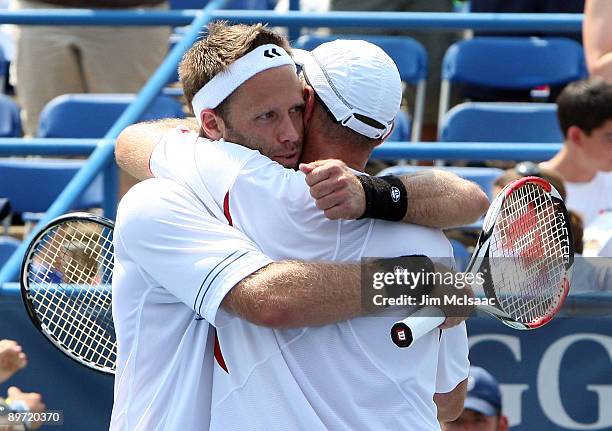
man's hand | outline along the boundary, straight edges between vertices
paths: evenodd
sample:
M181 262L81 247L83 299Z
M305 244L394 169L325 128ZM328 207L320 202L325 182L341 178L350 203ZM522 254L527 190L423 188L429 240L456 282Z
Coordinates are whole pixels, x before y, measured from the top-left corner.
M1 383L9 379L13 374L27 365L27 358L20 345L16 341L4 339L0 341L0 383Z
M11 404L16 401L20 401L24 403L28 408L29 412L36 413L41 413L45 411L46 407L42 400L42 396L38 393L26 393L22 392L19 388L15 387L10 387L8 390L8 398ZM37 429L43 424L39 422L30 422L31 429Z
M442 283L435 286L430 295L433 297L441 298L441 304L439 307L447 317L443 324L438 327L441 329L448 329L457 325L464 321L474 313L475 309L475 305L445 305L444 297L449 297L456 296L460 298L474 298L475 296L471 287L464 283L460 285L453 285ZM434 263L436 272L444 274L449 273L453 273L453 280L456 272L438 263ZM448 278L443 276L442 280Z
M315 199L317 208L323 210L326 217L333 220L338 219L356 219L363 215L366 205L364 190L356 175L340 160L331 159L312 162L306 164L302 163L299 167L302 172L306 174L306 181L310 188L310 194Z

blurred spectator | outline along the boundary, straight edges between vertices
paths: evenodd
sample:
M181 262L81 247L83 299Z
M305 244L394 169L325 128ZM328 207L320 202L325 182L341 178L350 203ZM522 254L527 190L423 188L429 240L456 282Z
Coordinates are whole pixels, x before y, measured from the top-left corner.
M27 358L21 347L17 342L12 340L2 339L0 342L0 383L2 383L9 379L13 374L27 365Z
M591 257L595 256L606 257L612 257L612 211L608 211L595 218L593 222L585 229L584 236L585 245L584 248L584 255Z
M441 67L442 59L447 48L458 39L459 34L455 32L423 30L403 31L399 32L392 29L368 29L360 28L359 30L353 29L332 29L332 31L340 33L386 34L405 35L418 40L426 49L429 59L429 67L424 114L422 137L422 141L429 141L436 140L437 130L437 117L439 98ZM333 11L371 11L394 12L453 12L453 0L363 0L359 1L349 0L331 0L329 8ZM407 103L412 107L414 103L414 91L410 88L407 92L408 99Z
M7 396L5 399L0 398L0 431L14 431L23 429L30 430L39 428L42 424L35 422L26 422L23 426L13 421L8 421L7 415L11 412L27 412L40 413L45 411L46 407L43 402L40 394L36 393L24 393L18 388L13 386L8 389ZM0 342L0 384L9 379L13 374L27 365L27 358L21 347L17 342L12 340L2 339Z
M26 135L35 136L40 113L45 104L55 97L67 93L133 93L138 91L160 64L168 50L170 27L160 27L32 26L19 26L16 31L15 38L17 49L12 76L22 111L24 131ZM13 9L51 9L84 8L123 9L130 8L166 9L169 5L163 0L14 0Z
M609 0L587 0L584 11L583 31L585 55L589 72L593 75L599 76L612 83L612 32L610 32L610 23L612 20L612 2Z
M564 136L564 146L551 160L541 163L539 167L555 171L563 178L567 194L566 204L568 208L578 213L583 219L587 228L599 214L612 210L612 85L599 78L591 78L570 84L564 89L557 100L559 123Z
M584 231L584 224L582 219L579 215L572 211L568 209L568 216L570 220L570 224L572 233L572 237L574 244L574 250L576 255L582 255L584 247L583 239Z
M512 181L528 176L534 176L542 178L548 181L559 193L564 201L566 197L566 190L561 177L555 172L551 170L542 168L530 161L519 162L514 168L506 170L494 183L494 189L493 193L495 197L501 190L504 187Z
M469 374L467 388L467 397L464 404L464 409L459 418L454 421L442 424L442 431L508 431L508 418L502 414L502 401L500 388L498 383L492 375L482 368L474 366L471 366Z
M612 257L612 235L602 246L598 253L599 258L600 257Z
M20 424L13 420L8 420L7 415L12 412L19 413L24 413L28 412L35 413L41 413L45 411L46 407L40 394L36 393L27 393L23 392L18 388L13 386L8 389L7 398L3 400L0 397L0 431L5 431L32 430L40 428L42 424L41 422L31 421L27 419Z

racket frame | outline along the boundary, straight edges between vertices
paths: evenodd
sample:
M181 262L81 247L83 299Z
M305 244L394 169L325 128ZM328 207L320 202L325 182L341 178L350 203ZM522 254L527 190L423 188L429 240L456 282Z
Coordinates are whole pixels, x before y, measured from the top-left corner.
M479 235L475 250L468 264L465 273L471 273L484 272L485 277L491 277L490 265L488 258L495 220L503 204L512 193L527 183L532 183L544 189L551 197L555 205L560 205L566 225L569 251L569 258L566 264L566 273L562 281L563 289L562 296L554 310L546 316L534 321L526 323L515 321L503 309L489 305L478 305L477 309L485 312L496 318L509 327L520 330L529 330L536 329L550 322L561 308L568 294L570 286L569 280L574 259L574 247L572 233L570 228L567 210L559 193L552 185L542 178L529 176L519 179L505 186L492 203L485 216L483 223L483 228ZM443 323L435 307L429 306L417 311L406 319L395 323L391 329L391 338L398 347L408 347L423 334L424 321L420 321L425 316L430 316L429 321ZM485 296L497 303L497 297L490 279L483 286ZM398 338L401 332L403 340ZM407 321L413 322L409 325ZM414 324L415 328L411 328Z
M43 324L37 315L34 307L30 299L29 272L33 252L40 243L41 238L58 225L73 221L84 222L89 221L110 229L114 231L114 222L102 216L85 212L74 212L59 216L51 221L37 232L28 246L21 265L20 278L21 295L28 315L34 325L54 347L76 362L98 372L114 375L115 371L113 368L97 366L75 355L69 350L65 349L48 331L43 328Z
M488 261L488 257L495 219L505 200L509 198L511 194L527 183L531 183L540 187L550 194L554 203L561 206L564 219L567 223L568 245L570 249L568 262L566 264L566 275L562 281L563 287L562 296L554 310L546 316L534 321L526 323L516 321L500 308L494 306L480 305L476 308L495 317L508 326L520 330L530 330L539 328L551 321L561 308L569 292L570 285L569 280L574 258L573 236L570 228L567 210L559 193L550 183L539 177L528 176L515 181L506 186L492 204L491 210L487 212L483 226L476 245L478 252L473 255L467 267L466 272L472 273L484 271L487 277L491 276L490 266ZM492 299L498 304L497 296L492 286L492 281L483 285L485 297Z

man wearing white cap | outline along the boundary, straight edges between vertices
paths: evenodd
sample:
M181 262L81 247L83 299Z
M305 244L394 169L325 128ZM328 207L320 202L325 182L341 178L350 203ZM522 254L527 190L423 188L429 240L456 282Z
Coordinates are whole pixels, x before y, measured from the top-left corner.
M220 270L202 271L202 266L211 266L198 257L204 246L197 237L206 234L217 242L221 234L228 235L226 250L234 250L229 231L211 231L206 212L245 233L270 259L287 259L356 261L363 256L392 256L417 253L450 257L451 249L439 231L366 219L351 222L327 220L315 206L301 173L284 169L256 151L227 142L203 140L185 129L178 129L164 136L151 160L151 170L157 175L173 176L184 188L159 180L146 181L132 190L122 201L117 221L116 252L120 268L136 267L151 290L158 284L185 303L183 314L208 321L217 328L219 343L214 347L217 366L213 367L210 429L404 429L425 430L438 429L437 416L446 420L459 414L467 371L467 344L463 324L443 332L435 331L419 340L412 349L398 350L387 335L395 316L346 320L363 312L352 266L336 265L334 273L329 266L294 262L294 278L257 281L275 264L265 265L267 257L259 257L243 237L241 252L219 257ZM277 88L285 83L267 83L264 74L281 69L284 65L259 72L229 90L222 78L193 103L204 135L214 140L242 134L241 143L292 165L300 128L291 119L296 104L271 103L270 95L291 95ZM138 337L124 334L127 326L140 323L137 317L147 305L128 271L120 271L114 280L114 316L133 315L118 326L119 353L118 386L132 386L138 372L137 358L122 364L122 358L136 356L133 339ZM346 157L351 167L362 169L372 147L388 132L400 102L378 125L364 113L346 105L343 122L359 129L366 140L357 142ZM351 43L353 56L357 47L363 59L382 60L375 79L387 79L400 91L401 83L391 60L375 46ZM214 113L224 85L232 103L245 100L245 87L257 93L244 108L259 115L230 114L232 128ZM158 363L186 364L184 351L193 341L159 352ZM283 129L282 122L298 130L265 147L252 138ZM324 127L322 105L314 106L314 94L308 89L305 118ZM245 62L286 55L279 47L265 46L244 56ZM244 255L251 256L252 265L228 269ZM340 126L341 130L331 130L330 145L341 155L333 134L348 128ZM380 184L361 180L371 195ZM191 366L200 366L206 358L201 351ZM129 401L129 396L116 397L115 408ZM382 193L401 188L395 181ZM273 107L259 112L261 100ZM374 98L368 102L384 106L385 100ZM239 283L233 275L241 272L245 279ZM145 345L138 352L146 364ZM262 309L271 312L273 317L262 318ZM149 132L148 140L157 140L156 131ZM397 217L397 207L384 209ZM228 281L220 286L217 280L228 277ZM229 75L241 73L230 67ZM164 307L157 307L159 319ZM283 329L319 325L313 328ZM127 339L122 353L122 338ZM166 366L165 375L173 375Z

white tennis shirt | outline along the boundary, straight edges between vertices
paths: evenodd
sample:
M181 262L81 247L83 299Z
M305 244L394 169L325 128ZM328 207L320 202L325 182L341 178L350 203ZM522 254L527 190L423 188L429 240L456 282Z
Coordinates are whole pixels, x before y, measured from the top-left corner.
M271 262L242 233L208 214L203 203L178 184L169 180L151 179L138 184L126 194L119 205L114 236L115 265L113 276L113 316L118 344L118 356L115 380L115 396L110 429L114 431L197 430L208 430L211 397L213 353L215 337L207 321L213 321L224 295L241 279Z
M612 211L612 172L603 172L599 171L591 181L585 182L564 182L567 196L566 202L567 208L578 213L583 219L585 229L602 213L608 211Z
M184 310L176 318L151 310L132 336L121 337L122 325L118 326L119 364L115 409L133 422L142 414L166 421L166 427L145 429L205 429L206 409L210 410L210 430L300 430L389 429L438 430L433 393L451 391L468 376L467 339L464 324L442 332L436 330L419 340L409 349L398 349L390 340L389 331L397 316L365 317L314 328L279 330L256 326L221 309L215 313L222 296L251 268L239 265L235 275L229 266L208 290L209 298L220 298L196 311L217 328L222 359L213 363L211 404L205 406L191 400L194 394L204 400L206 366L212 362L210 347L203 346L204 335L192 333L203 322L195 320L191 307L209 270L184 275L189 265L182 264L182 256L209 252L202 234L218 239L217 233L194 232L190 224L202 214L190 214L198 205L243 232L271 259L356 261L365 256L388 257L418 253L434 257L451 257L453 249L440 231L417 226L371 220L330 221L315 207L302 173L286 169L257 152L234 144L206 141L180 129L169 133L155 149L150 166L155 176L168 177L190 190L189 196L197 196L201 202L182 202L170 191L144 185L127 195L139 204L134 208L132 225L118 217L119 238L148 288ZM124 315L142 316L148 306L132 285L122 287L133 302L122 301L117 285L114 298ZM212 253L219 259L238 249L251 258L253 268L266 263L266 257L256 255L244 238L239 241L235 234L223 254L215 247ZM161 327L174 338L158 361L134 352L136 342L142 346L136 350L155 353ZM136 405L152 405L152 393L164 399L189 400L188 406L158 404L147 410ZM134 244L146 239L154 225L162 225L163 235L157 234L146 251ZM167 213L151 222L145 220L157 217L152 204L167 206ZM148 379L136 384L138 373L145 374ZM132 388L130 398L121 394L125 388ZM128 229L136 231L131 238L124 237ZM201 419L200 427L184 425L197 423L193 417ZM174 197L164 198L163 192Z

